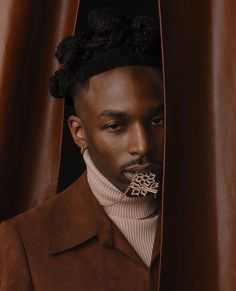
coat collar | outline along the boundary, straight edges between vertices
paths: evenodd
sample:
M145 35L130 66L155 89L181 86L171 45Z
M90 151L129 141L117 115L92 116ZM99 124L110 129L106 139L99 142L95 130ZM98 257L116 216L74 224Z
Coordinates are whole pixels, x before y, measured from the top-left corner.
M138 263L145 266L141 259L125 238L119 229L112 222L105 212L101 207L92 193L87 181L87 177L86 172L68 188L63 192L57 196L52 213L51 223L49 229L49 254L55 254L63 252L79 245L93 238L98 237L100 243L107 247L113 247ZM160 250L160 223L159 221L156 236L152 260L153 261L159 256Z
M49 229L49 254L55 254L70 249L81 244L99 235L99 242L108 246L112 246L113 242L112 237L112 226L110 221L104 217L102 212L98 214L100 207L90 190L87 180L86 172L68 188L57 197L53 208L51 223ZM95 217L100 214L99 220Z

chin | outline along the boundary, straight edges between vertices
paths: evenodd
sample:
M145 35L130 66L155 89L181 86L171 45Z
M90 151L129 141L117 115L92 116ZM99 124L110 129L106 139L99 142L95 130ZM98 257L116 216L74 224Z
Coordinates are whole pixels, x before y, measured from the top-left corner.
M120 182L122 181L111 182L119 191L124 192L125 192L130 183L130 181L125 180L127 181L124 181Z
M124 182L120 183L117 187L121 192L125 192L129 186L131 181L130 180L126 180L126 182Z
M122 192L126 191L126 190L128 187L131 181L131 177L130 179L121 173L120 175L113 177L115 176L111 177L111 176L109 177L104 175L108 181L120 191Z

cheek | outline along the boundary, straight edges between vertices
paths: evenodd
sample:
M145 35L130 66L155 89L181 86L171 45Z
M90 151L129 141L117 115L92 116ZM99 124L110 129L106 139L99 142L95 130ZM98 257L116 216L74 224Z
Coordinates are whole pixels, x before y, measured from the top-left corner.
M95 132L94 131L94 135L88 136L88 145L92 154L96 159L96 160L100 160L103 164L109 165L111 167L118 167L121 163L123 153L124 155L125 149L125 139L117 135L113 134L106 133L99 130Z
M153 131L152 138L153 136L152 141L154 143L155 151L158 155L159 159L160 158L163 156L164 152L164 129L163 130L162 128L158 130L154 132Z
M95 146L99 148L104 149L105 152L112 152L116 150L117 150L118 146L122 144L121 139L115 136L115 135L100 132L96 135L94 135L93 140L94 147Z

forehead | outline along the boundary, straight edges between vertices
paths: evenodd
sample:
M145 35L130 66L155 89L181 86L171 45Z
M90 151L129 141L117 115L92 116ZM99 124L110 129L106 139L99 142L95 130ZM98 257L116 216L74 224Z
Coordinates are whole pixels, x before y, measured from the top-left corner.
M90 79L88 92L84 98L84 102L86 109L98 113L104 110L115 110L128 112L136 109L143 110L147 107L157 106L163 103L163 91L161 73L157 68L138 66L131 67L123 67L114 69L94 76Z

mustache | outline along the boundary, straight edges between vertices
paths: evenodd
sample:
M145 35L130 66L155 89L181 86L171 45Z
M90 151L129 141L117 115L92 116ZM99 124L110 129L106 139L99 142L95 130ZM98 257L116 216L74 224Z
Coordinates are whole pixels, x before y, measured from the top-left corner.
M140 157L136 159L129 162L122 167L122 169L124 169L128 167L130 167L134 165L139 165L152 164L156 164L160 166L162 166L162 162L159 161L155 159L147 157L143 156L145 157Z

